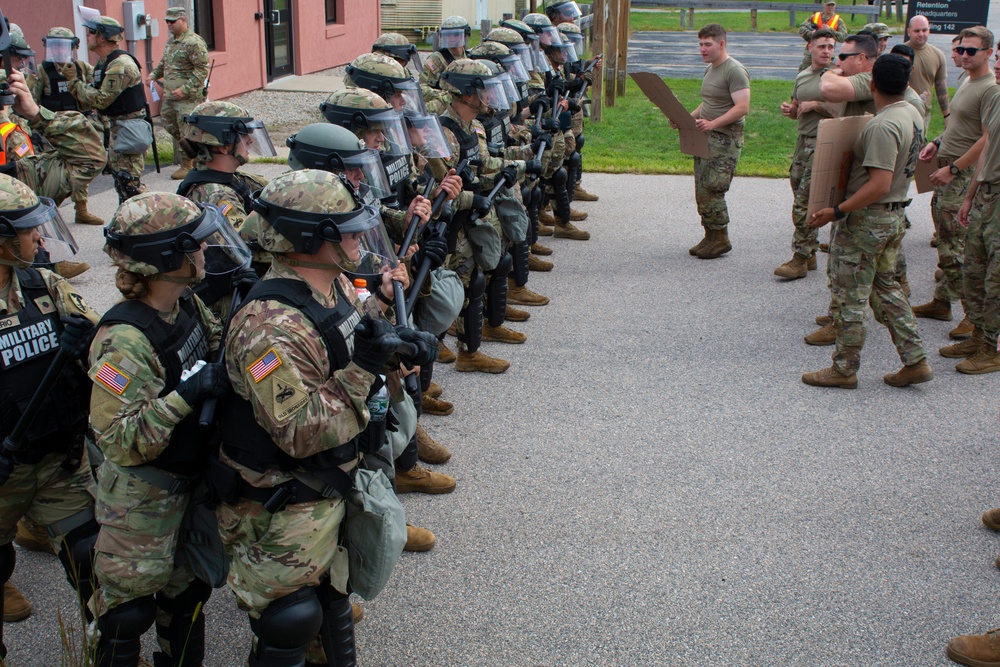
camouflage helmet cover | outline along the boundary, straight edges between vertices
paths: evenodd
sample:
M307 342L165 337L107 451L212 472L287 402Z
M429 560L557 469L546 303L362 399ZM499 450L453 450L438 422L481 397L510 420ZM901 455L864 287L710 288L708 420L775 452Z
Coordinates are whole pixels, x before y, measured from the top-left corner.
M483 79L493 77L492 72L483 62L467 58L465 59L458 59L449 64L442 74L440 82L441 89L457 95L468 95L485 87Z
M506 19L500 22L501 27L512 29L519 33L524 38L534 35L534 31L533 28L523 21L515 19Z
M350 88L360 88L375 92L384 97L388 97L395 92L397 87L406 86L416 89L416 84L405 68L391 56L381 53L364 53L357 57L347 66L343 84Z
M469 51L469 56L474 59L487 59L498 60L503 57L511 55L510 49L505 45L499 42L493 41L487 41L474 48Z
M867 30L871 32L879 39L884 39L890 37L890 30L887 24L879 22L874 23L868 23L863 26L862 30Z
M389 104L381 97L372 91L360 88L349 88L332 93L321 106L321 111L324 105L363 110L376 110L389 108Z
M37 228L53 263L70 257L76 253L77 249L76 243L59 214L58 208L53 200L45 197L38 197L28 185L7 175L0 175L0 248L9 244L14 260L0 258L0 264L25 267L31 264L34 259L36 247L32 247L26 257L22 256L18 232Z
M394 58L404 60L408 60L415 54L417 50L415 45L411 44L405 36L398 33L383 33L375 42L372 47L372 51L378 53L384 53Z
M498 27L490 31L487 36L485 42L495 42L503 44L509 47L518 44L523 44L524 40L519 32L510 28L504 27Z
M96 31L106 40L116 42L121 41L124 37L124 28L117 20L109 16L102 15L96 21L92 20L85 20L84 23L86 27Z
M151 264L136 260L115 246L120 245L116 240L125 237L153 234L181 227L193 221L201 215L201 209L191 200L176 194L157 192L146 192L131 198L119 206L104 231L107 240L104 248L105 252L119 268L145 276L151 276L162 272L159 268Z
M412 46L407 38L403 34L391 32L380 35L375 42L375 46Z
M70 29L63 27L53 27L48 32L45 37L41 38L44 44L46 37L71 39L75 38L75 34Z
M471 27L468 21L464 17L456 15L452 15L443 20L439 29L445 30L450 29L464 29L467 35L471 34Z
M29 46L21 28L16 23L9 23L9 33L11 41L11 48L16 54L25 57L29 57L34 55L34 51Z
M539 28L552 26L551 20L543 14L537 13L529 13L524 18L524 23L537 32Z
M254 120L249 112L235 104L224 101L208 101L198 105L192 110L190 115L184 118L185 123L182 129L182 138L190 142L211 146L225 146L232 145L232 141L223 142L222 138L199 126L190 120L194 117L223 118L231 118L235 121L248 122Z
M556 27L559 31L563 33L575 34L576 35L581 35L582 33L581 29L574 23L569 22L559 23Z

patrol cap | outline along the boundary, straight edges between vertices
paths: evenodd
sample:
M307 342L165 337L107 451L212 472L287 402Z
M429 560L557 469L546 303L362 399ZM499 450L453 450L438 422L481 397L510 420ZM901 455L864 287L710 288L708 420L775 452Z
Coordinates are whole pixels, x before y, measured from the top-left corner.
M102 15L96 20L85 20L84 24L89 30L98 34L104 39L117 42L123 39L124 28L118 21L109 16Z
M825 5L826 6L835 5L837 4L835 0L826 0Z
M166 11L165 16L166 20L187 19L186 10L184 7L174 6L176 7L169 7Z
M888 25L880 22L875 23L868 23L863 26L862 30L868 30L874 34L879 39L890 38L890 31Z

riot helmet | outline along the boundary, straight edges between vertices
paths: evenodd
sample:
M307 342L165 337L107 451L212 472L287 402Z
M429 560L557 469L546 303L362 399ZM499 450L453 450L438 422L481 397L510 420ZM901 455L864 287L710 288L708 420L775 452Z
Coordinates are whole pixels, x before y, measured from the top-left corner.
M381 53L367 53L359 56L347 66L344 84L348 87L362 88L376 93L388 102L395 110L403 112L407 116L415 115L420 116L428 113L418 84L401 65L391 57Z
M95 34L108 41L117 42L121 41L124 37L124 28L118 21L111 17L102 15L96 19L86 19L83 22L89 33Z
M546 54L557 64L563 64L576 62L579 60L574 45L568 39L564 39L561 32L560 37L558 42L553 42L545 47Z
M442 23L438 32L438 45L440 49L465 49L468 39L471 34L471 27L465 18L456 15L446 18Z
M197 105L188 116L184 117L185 124L182 130L181 146L192 158L200 153L206 160L213 156L209 146L232 147L233 155L242 163L247 162L237 149L237 144L243 141L249 153L264 157L274 157L276 153L266 128L262 122L255 120L247 111L232 103L220 101L210 101Z
M411 150L402 113L393 109L383 98L371 91L358 88L348 88L330 95L327 100L320 104L320 109L326 119L331 123L349 129L366 142L368 148L376 148L388 155L407 155Z
M509 78L514 82L520 83L527 82L530 78L528 71L524 68L523 63L519 57L511 52L509 48L502 43L494 41L487 41L467 52L470 58L479 60L487 59L499 64L503 67L503 71L509 74Z
M574 47L577 58L582 58L585 52L584 37L581 30L576 24L568 22L564 22L557 25L557 28L560 32L564 41L568 40Z
M63 27L54 27L42 38L42 42L45 47L45 60L57 63L67 63L73 61L73 51L79 47L79 39L70 29Z
M362 183L366 184L376 198L388 197L391 193L387 177L377 151L366 147L363 141L347 128L327 123L315 123L306 126L285 141L289 149L289 166L294 170L317 169L344 174L356 189Z
M547 16L553 24L567 23L572 23L582 16L582 12L576 2L572 0L559 1L546 5L545 12Z
M58 208L52 199L37 196L25 183L6 175L0 174L0 264L10 266L25 267L31 264L40 245L44 245L50 256L50 261L55 262L66 260L76 254L79 247L59 213Z
M372 52L387 54L405 67L409 64L413 65L415 71L420 72L423 68L416 46L410 43L404 35L397 33L383 33L375 42L372 47Z
M486 66L485 62L469 59L458 59L449 64L441 76L440 84L441 89L460 97L477 95L482 104L496 110L510 109L502 81ZM482 108L481 113L486 110Z
M522 61L524 70L530 77L530 73L534 68L534 64L530 48L521 33L515 29L501 26L492 30L487 36L485 42L497 42L503 44L509 48L512 53L520 57ZM529 33L531 29L525 24L522 24ZM512 77L521 76L512 72ZM531 36L537 39L533 34Z

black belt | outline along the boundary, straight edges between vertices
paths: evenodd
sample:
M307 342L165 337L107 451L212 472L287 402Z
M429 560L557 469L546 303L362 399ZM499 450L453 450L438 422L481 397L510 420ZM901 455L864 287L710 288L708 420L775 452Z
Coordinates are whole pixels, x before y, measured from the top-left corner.
M983 190L987 194L1000 193L1000 184L996 184L987 182L981 182L978 187L978 189Z
M267 511L274 513L282 509L285 505L317 502L321 500L340 497L345 498L353 489L353 476L339 469L324 471L324 480L310 474L311 485L297 478L272 487L262 488L253 486L244 482L239 495L243 498L262 503Z
M900 202L876 203L868 205L866 208L873 209L881 209L891 211L903 210L909 205L911 200L908 200Z

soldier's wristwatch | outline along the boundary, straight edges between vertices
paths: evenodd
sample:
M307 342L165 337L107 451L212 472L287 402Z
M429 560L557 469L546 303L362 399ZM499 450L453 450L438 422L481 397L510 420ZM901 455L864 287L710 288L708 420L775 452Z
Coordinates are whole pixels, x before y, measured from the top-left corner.
M948 166L949 166L949 170L952 175L958 175L961 173L961 169L956 166L954 162L950 162Z

